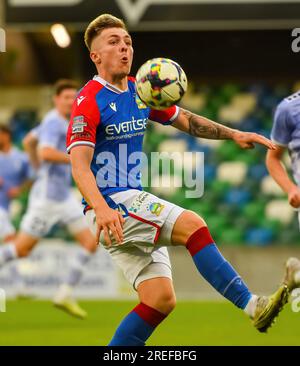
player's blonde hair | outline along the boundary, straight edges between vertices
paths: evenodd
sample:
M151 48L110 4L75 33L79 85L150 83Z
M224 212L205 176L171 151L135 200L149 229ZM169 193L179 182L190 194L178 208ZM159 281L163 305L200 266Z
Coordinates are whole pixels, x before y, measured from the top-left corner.
M128 31L125 24L122 19L120 19L110 14L101 14L101 15L94 19L88 26L85 32L84 36L84 40L86 45L89 50L91 50L91 45L94 38L98 36L104 29L111 28L121 28L127 31Z

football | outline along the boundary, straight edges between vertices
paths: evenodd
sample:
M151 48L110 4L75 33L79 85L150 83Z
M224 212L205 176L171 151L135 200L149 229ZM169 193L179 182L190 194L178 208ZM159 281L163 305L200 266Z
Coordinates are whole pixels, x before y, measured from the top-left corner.
M140 67L136 75L136 88L139 98L149 107L159 110L165 109L179 102L183 96L187 89L187 77L181 66L174 61L166 58L156 58L149 60Z

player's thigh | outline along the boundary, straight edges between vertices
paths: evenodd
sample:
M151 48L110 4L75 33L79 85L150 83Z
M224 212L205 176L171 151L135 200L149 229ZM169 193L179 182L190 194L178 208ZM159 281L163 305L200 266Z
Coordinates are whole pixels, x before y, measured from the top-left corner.
M176 297L174 289L172 280L168 277L163 277L163 273L162 268L166 264L158 263L152 263L143 270L142 276L146 271L155 273L160 267L161 277L155 277L146 279L140 282L137 288L138 295L141 302L159 311L164 314L169 314L174 308L176 304Z
M171 237L171 241L173 245L186 245L189 238L193 233L202 227L207 226L203 218L198 215L192 211L186 210L179 215L174 224Z
M76 231L73 235L76 241L80 243L82 247L83 247L90 252L95 252L98 247L95 237L91 232L89 228L84 228L79 231Z
M142 246L125 244L117 247L112 247L106 248L115 264L121 269L125 277L132 286L135 291L140 283L149 279L163 277L169 278L171 281L172 279L171 265L167 249L165 248L158 248L154 251L145 252Z

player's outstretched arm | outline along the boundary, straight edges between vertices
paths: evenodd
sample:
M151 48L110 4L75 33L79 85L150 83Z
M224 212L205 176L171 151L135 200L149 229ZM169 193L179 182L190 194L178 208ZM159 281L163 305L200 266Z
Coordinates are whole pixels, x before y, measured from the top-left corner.
M270 149L275 149L275 145L268 139L256 133L244 132L234 129L225 126L181 108L180 109L179 114L172 124L172 126L193 136L198 137L209 139L224 139L232 140L239 145L242 149L250 149L254 148L254 143L258 143L265 146Z
M285 147L277 146L276 150L268 150L266 157L266 165L269 172L273 179L274 179L284 192L288 194L288 199L291 206L295 208L300 208L300 190L298 186L291 180L285 167L282 161L283 155L286 149Z
M30 132L26 134L27 135L23 138L22 142L24 149L28 155L30 162L34 169L38 169L40 165L40 161L37 153L38 139L31 131Z
M68 154L50 146L43 146L38 149L38 155L40 160L45 161L56 164L69 164L70 160Z
M88 203L95 211L97 227L96 239L98 245L101 232L103 230L105 243L109 246L111 245L110 232L114 237L115 239L120 245L123 241L123 232L122 228L125 221L120 212L117 211L110 208L107 204L99 190L94 176L90 168L91 163L94 151L92 147L80 145L72 148L70 154L73 177L82 195Z
M15 199L19 197L23 192L28 191L31 187L33 183L33 181L29 179L26 179L22 184L18 186L12 187L9 190L8 188L7 194L10 199Z

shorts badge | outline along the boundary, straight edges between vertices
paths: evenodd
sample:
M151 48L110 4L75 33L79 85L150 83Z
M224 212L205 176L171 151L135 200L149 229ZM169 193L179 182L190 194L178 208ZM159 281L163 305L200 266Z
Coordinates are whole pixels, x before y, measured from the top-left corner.
M165 206L160 203L151 203L147 208L151 213L157 215L155 216L159 216L160 215L162 211Z

